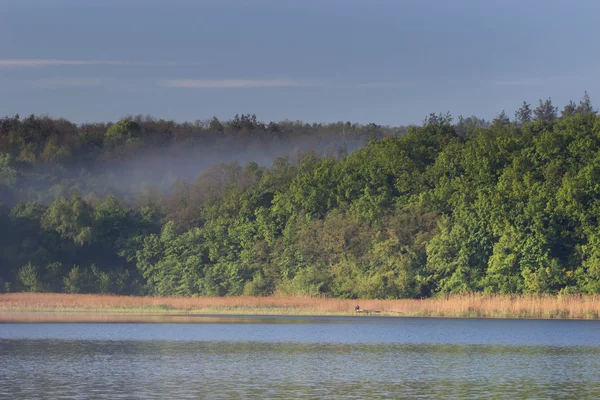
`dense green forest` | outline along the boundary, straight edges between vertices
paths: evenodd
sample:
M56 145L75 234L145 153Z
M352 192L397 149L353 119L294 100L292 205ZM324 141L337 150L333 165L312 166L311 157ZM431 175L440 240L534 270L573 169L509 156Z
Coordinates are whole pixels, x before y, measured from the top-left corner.
M600 293L600 119L586 94L580 103L569 103L560 113L548 98L534 107L524 102L512 120L503 112L489 123L476 117L452 119L449 115L432 114L419 126L391 128L370 124L306 124L288 121L264 124L251 115L240 115L228 121L213 120L182 124L145 117L130 117L113 124L76 124L46 117L5 117L0 123L0 290L177 295L320 295L350 298L408 298L477 291L500 293Z

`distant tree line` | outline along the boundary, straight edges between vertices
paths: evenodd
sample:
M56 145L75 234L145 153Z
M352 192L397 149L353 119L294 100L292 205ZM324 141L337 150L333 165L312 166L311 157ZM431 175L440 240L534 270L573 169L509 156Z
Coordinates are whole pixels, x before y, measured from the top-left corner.
M246 114L224 122L215 119L187 125L138 117L125 119L114 124L75 124L43 117L7 118L0 121L0 247L0 289L4 291L38 291L178 295L326 295L345 298L415 298L465 292L512 293L598 293L600 289L600 119L587 93L579 103L570 102L560 113L548 98L534 107L524 102L512 120L502 111L490 123L475 117L454 119L448 114L432 114L419 126L396 128L345 123L323 125L294 122L264 123ZM183 148L207 147L218 152L217 142L231 138L255 148L275 140L320 138L318 144L337 143L340 137L358 137L367 144L353 151L306 149L291 156L273 158L270 167L254 162L217 163L203 170L194 180L176 180L168 191L150 186L132 193L94 190L94 171L128 159Z

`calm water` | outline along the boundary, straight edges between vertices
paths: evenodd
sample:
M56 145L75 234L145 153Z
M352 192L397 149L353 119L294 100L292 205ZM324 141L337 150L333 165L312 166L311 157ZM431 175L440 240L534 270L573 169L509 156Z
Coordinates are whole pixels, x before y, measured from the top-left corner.
M600 323L593 321L559 321L448 319L274 317L237 319L233 317L204 320L198 317L195 323L0 323L0 399L118 399L339 398L369 399L374 398L600 398Z

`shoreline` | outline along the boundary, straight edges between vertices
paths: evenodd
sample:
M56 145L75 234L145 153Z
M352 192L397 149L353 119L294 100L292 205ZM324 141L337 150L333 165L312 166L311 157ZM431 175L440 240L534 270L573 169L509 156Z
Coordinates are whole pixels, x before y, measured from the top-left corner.
M530 314L514 315L501 314L489 315L483 315L475 313L453 314L403 314L387 312L368 314L333 312L326 313L322 312L317 313L304 310L290 310L282 312L278 311L271 312L255 309L234 311L222 310L192 310L188 311L174 310L170 312L161 312L141 311L134 309L124 311L120 310L96 309L50 309L44 310L22 309L2 309L0 313L0 324L5 323L84 323L89 322L120 323L186 323L229 322L233 323L246 322L256 322L262 319L275 318L345 317L368 318L378 317L383 318L425 318L448 319L484 319L507 320L536 320L585 321L599 321L600 318L590 318L554 316L543 316Z
M30 293L0 294L0 322L33 321L45 318L54 322L75 322L90 315L102 316L108 320L110 316L120 315L119 321L126 321L128 316L133 320L139 320L143 317L178 317L193 318L205 316L250 316L298 316L411 317L462 318L594 320L600 320L600 296L560 295L556 296L542 295L494 295L472 294L420 300L405 299L397 300L358 300L298 297L149 297L80 294ZM361 312L354 311L355 305L360 305Z

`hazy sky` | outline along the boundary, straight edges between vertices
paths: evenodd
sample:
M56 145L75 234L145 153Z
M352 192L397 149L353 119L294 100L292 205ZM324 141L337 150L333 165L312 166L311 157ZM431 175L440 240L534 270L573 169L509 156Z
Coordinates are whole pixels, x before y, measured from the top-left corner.
M0 0L0 115L36 113L68 118L77 122L115 120L127 114L149 114L161 118L191 121L213 117L229 119L236 113L256 113L260 120L298 119L310 122L348 120L365 123L401 124L421 122L428 113L450 111L454 116L475 114L488 120L504 109L511 115L523 100L533 103L540 97L551 97L560 108L571 99L578 101L587 89L597 107L600 103L600 54L598 50L600 1L594 0L424 0L412 1L390 0L194 0Z

